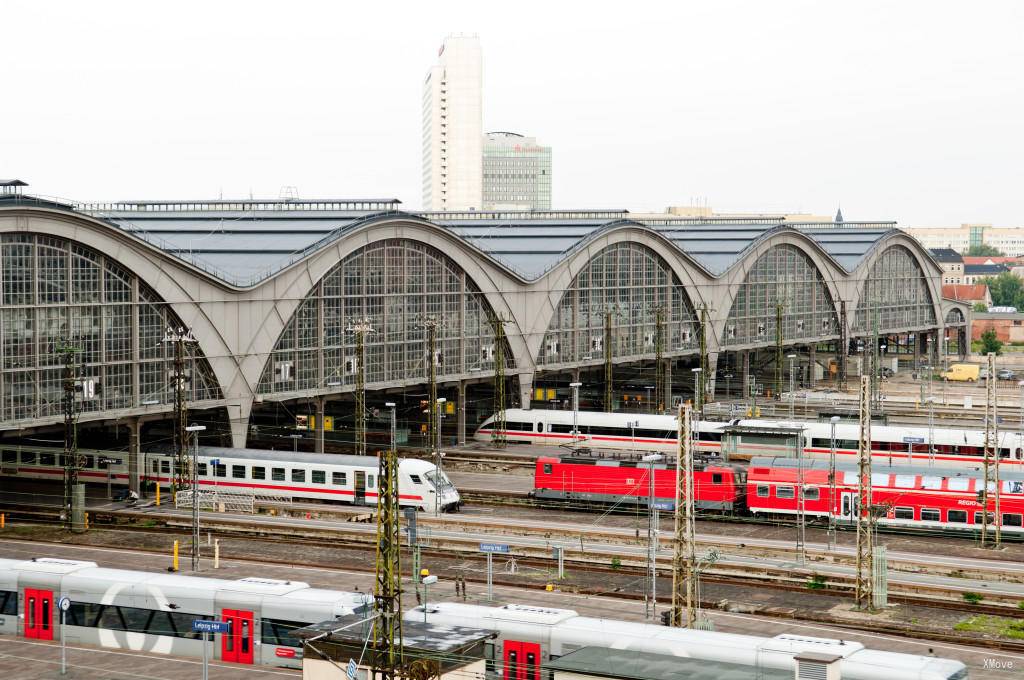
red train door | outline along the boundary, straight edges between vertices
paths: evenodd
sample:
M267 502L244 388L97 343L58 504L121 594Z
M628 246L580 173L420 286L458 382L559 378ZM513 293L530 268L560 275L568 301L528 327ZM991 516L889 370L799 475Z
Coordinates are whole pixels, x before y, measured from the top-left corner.
M504 669L503 680L541 680L541 672L540 647L538 643L511 641L504 641Z
M25 620L24 629L25 637L46 640L53 640L53 591L26 588L24 593L25 603Z
M223 609L222 618L230 625L230 632L222 635L222 660L242 664L253 664L254 660L253 637L253 613L249 611Z

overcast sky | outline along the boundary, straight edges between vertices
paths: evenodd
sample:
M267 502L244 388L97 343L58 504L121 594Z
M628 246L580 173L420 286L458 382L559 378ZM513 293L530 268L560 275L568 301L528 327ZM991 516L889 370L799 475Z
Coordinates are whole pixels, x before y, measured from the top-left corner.
M295 186L302 197L399 197L408 208L419 208L421 191L421 104L423 79L445 35L454 32L478 33L484 50L484 129L520 131L553 146L554 207L661 209L700 197L717 210L833 212L840 201L846 219L894 219L906 225L1024 224L1024 2L781 2L478 2L133 2L6 0L0 6L0 63L6 71L0 97L0 177L21 177L35 193L85 200L206 198L279 195L283 186Z

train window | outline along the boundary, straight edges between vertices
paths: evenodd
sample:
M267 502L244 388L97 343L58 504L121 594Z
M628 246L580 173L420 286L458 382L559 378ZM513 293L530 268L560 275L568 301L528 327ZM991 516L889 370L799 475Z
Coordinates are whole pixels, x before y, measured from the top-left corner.
M806 487L804 490L804 500L811 500L815 501L819 500L819 489L816 487Z
M542 422L537 422L535 425L536 429L536 432L544 432L544 423Z
M899 488L912 489L917 488L916 481L916 476L912 475L895 475L895 487Z
M967 523L967 512L960 510L948 510L947 513L947 522L954 523Z
M1010 449L1006 448L1000 448L999 450L999 454L1000 458L1009 458L1010 456Z
M422 484L422 481L419 475L413 475L410 475L410 478L413 484Z
M721 433L715 432L701 432L699 436L700 441L720 442L722 438Z
M83 468L94 468L94 457L90 455L84 456Z
M769 497L769 485L757 485L756 491L756 495L759 497L765 498Z
M572 433L572 424L551 424L549 430L550 432L559 433Z
M857 471L844 471L842 478L843 484L851 486L856 486L859 484L858 475Z
M543 474L552 474L552 464L550 463L547 463L543 464Z
M264 618L261 622L261 639L263 644L277 645L293 647L302 647L302 642L291 635L291 631L306 627L307 623L296 622L283 620L277 620Z
M375 486L375 476L371 474L367 476L367 488L374 488Z
M953 491L968 491L969 487L970 479L964 478L948 478L948 490Z
M17 591L0 591L0 615L11 616L16 616L18 612L17 602L18 596Z
M246 469L244 465L232 465L232 472L231 477L237 479L244 479L246 476Z
M98 469L102 470L106 470L109 466L108 465L105 461L104 459L100 459L97 464Z
M166 460L159 461L160 467L160 473L165 474L170 474L170 461Z
M304 483L306 475L304 469L291 469L291 481L297 483Z
M794 498L794 487L786 485L781 485L776 487L776 497L782 499L790 499Z
M885 473L872 473L871 478L871 483L873 487L890 487L889 474Z
M338 486L343 486L347 485L347 473L343 472L333 471L332 474L332 484Z
M22 451L20 457L21 463L26 464L35 464L37 455L35 451Z
M721 485L723 482L723 475L720 473L712 473L712 484L717 485Z
M215 477L224 478L227 476L227 468L226 464L214 464L213 467L214 475Z
M914 509L910 507L895 507L894 510L894 515L895 519L912 520L914 519Z
M973 524L983 524L983 518L981 512L973 512ZM994 513L990 512L986 514L988 514L988 524L994 524Z
M1020 494L1024 493L1024 481L1002 481L1002 489L1004 493L1016 494Z
M936 522L940 521L940 512L938 509L926 508L922 508L921 511L921 521L929 521Z
M264 467L253 466L251 470L251 475L254 480L266 480L266 468Z
M326 484L326 472L323 470L311 470L311 482L314 484Z
M41 453L39 457L39 465L52 466L56 465L56 458L55 454L49 453Z
M942 483L942 477L936 477L926 476L922 478L922 488L928 490L940 490Z
M198 463L198 476L208 476L208 465L205 463Z
M1003 513L1002 516L1002 522L1003 526L1022 527L1022 514L1011 514Z
M272 481L286 481L286 473L284 468L278 468L276 467L271 469Z
M17 450L8 450L4 449L0 455L2 458L2 463L16 464L18 461L18 455Z

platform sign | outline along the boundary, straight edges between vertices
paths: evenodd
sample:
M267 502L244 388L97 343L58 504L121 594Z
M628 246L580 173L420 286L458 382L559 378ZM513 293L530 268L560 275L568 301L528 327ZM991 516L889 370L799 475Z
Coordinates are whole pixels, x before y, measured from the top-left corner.
M921 444L925 443L925 437L904 436L902 439L903 443L912 444Z
M480 543L479 548L480 551L486 553L500 553L505 554L510 553L510 546L507 544L485 543Z
M225 634L230 632L230 626L229 622L225 621L195 619L192 623L192 632L215 633Z
M349 680L355 680L358 670L358 666L355 660L350 658L346 670L346 674Z
M670 511L674 511L675 507L675 501L662 501L656 500L651 504L650 504L653 509L659 510Z
M118 458L111 458L106 457L98 459L98 463L108 465L118 465L122 464L122 459Z
M61 597L58 602L58 606L61 612L65 612L69 610L71 603L69 597Z

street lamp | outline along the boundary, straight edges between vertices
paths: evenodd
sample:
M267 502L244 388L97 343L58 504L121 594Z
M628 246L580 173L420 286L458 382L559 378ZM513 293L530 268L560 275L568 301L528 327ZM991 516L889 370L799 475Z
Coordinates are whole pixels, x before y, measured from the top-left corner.
M424 593L423 598L423 606L424 616L423 621L425 625L427 622L427 604L428 600L427 596L428 590L428 586L437 583L438 579L437 575L430 575L428 569L425 568L421 570L421 585L422 583Z
M572 435L574 451L578 444L579 437L578 422L579 400L579 389L583 384L580 382L573 382L569 384L572 391L573 423Z
M790 415L791 419L795 419L795 361L798 355L794 354L790 354L786 356L790 362L790 387L789 391L790 403Z
M648 530L648 578L650 583L649 596L645 598L645 616L652 619L656 613L656 562L658 542L658 511L655 505L655 485L654 481L655 463L662 460L662 454L647 454L641 458L641 462L649 464L648 476L649 523Z
M199 519L198 465L199 439L199 433L206 430L206 426L193 424L185 427L185 431L194 433L194 443L191 480L192 490L192 518L193 522L192 541L192 571L196 573L199 569L200 554L199 549L200 530Z
M836 479L836 424L841 421L839 416L832 416L830 419L831 433L831 446L829 462L829 484L830 490L829 505L830 509L828 521L828 550L833 551L835 547L837 527L836 524L836 514L838 507L836 500L836 490L837 486Z
M435 462L436 468L437 487L435 490L435 515L440 516L441 486L443 478L442 473L442 467L443 455L441 451L442 445L442 429L441 424L443 416L444 405L448 400L443 397L439 397L436 403L436 420L437 424L436 449L436 458Z
M702 381L702 368L700 367L690 369L694 376L694 382L695 392L694 403L695 411L700 412L702 411L703 394Z

